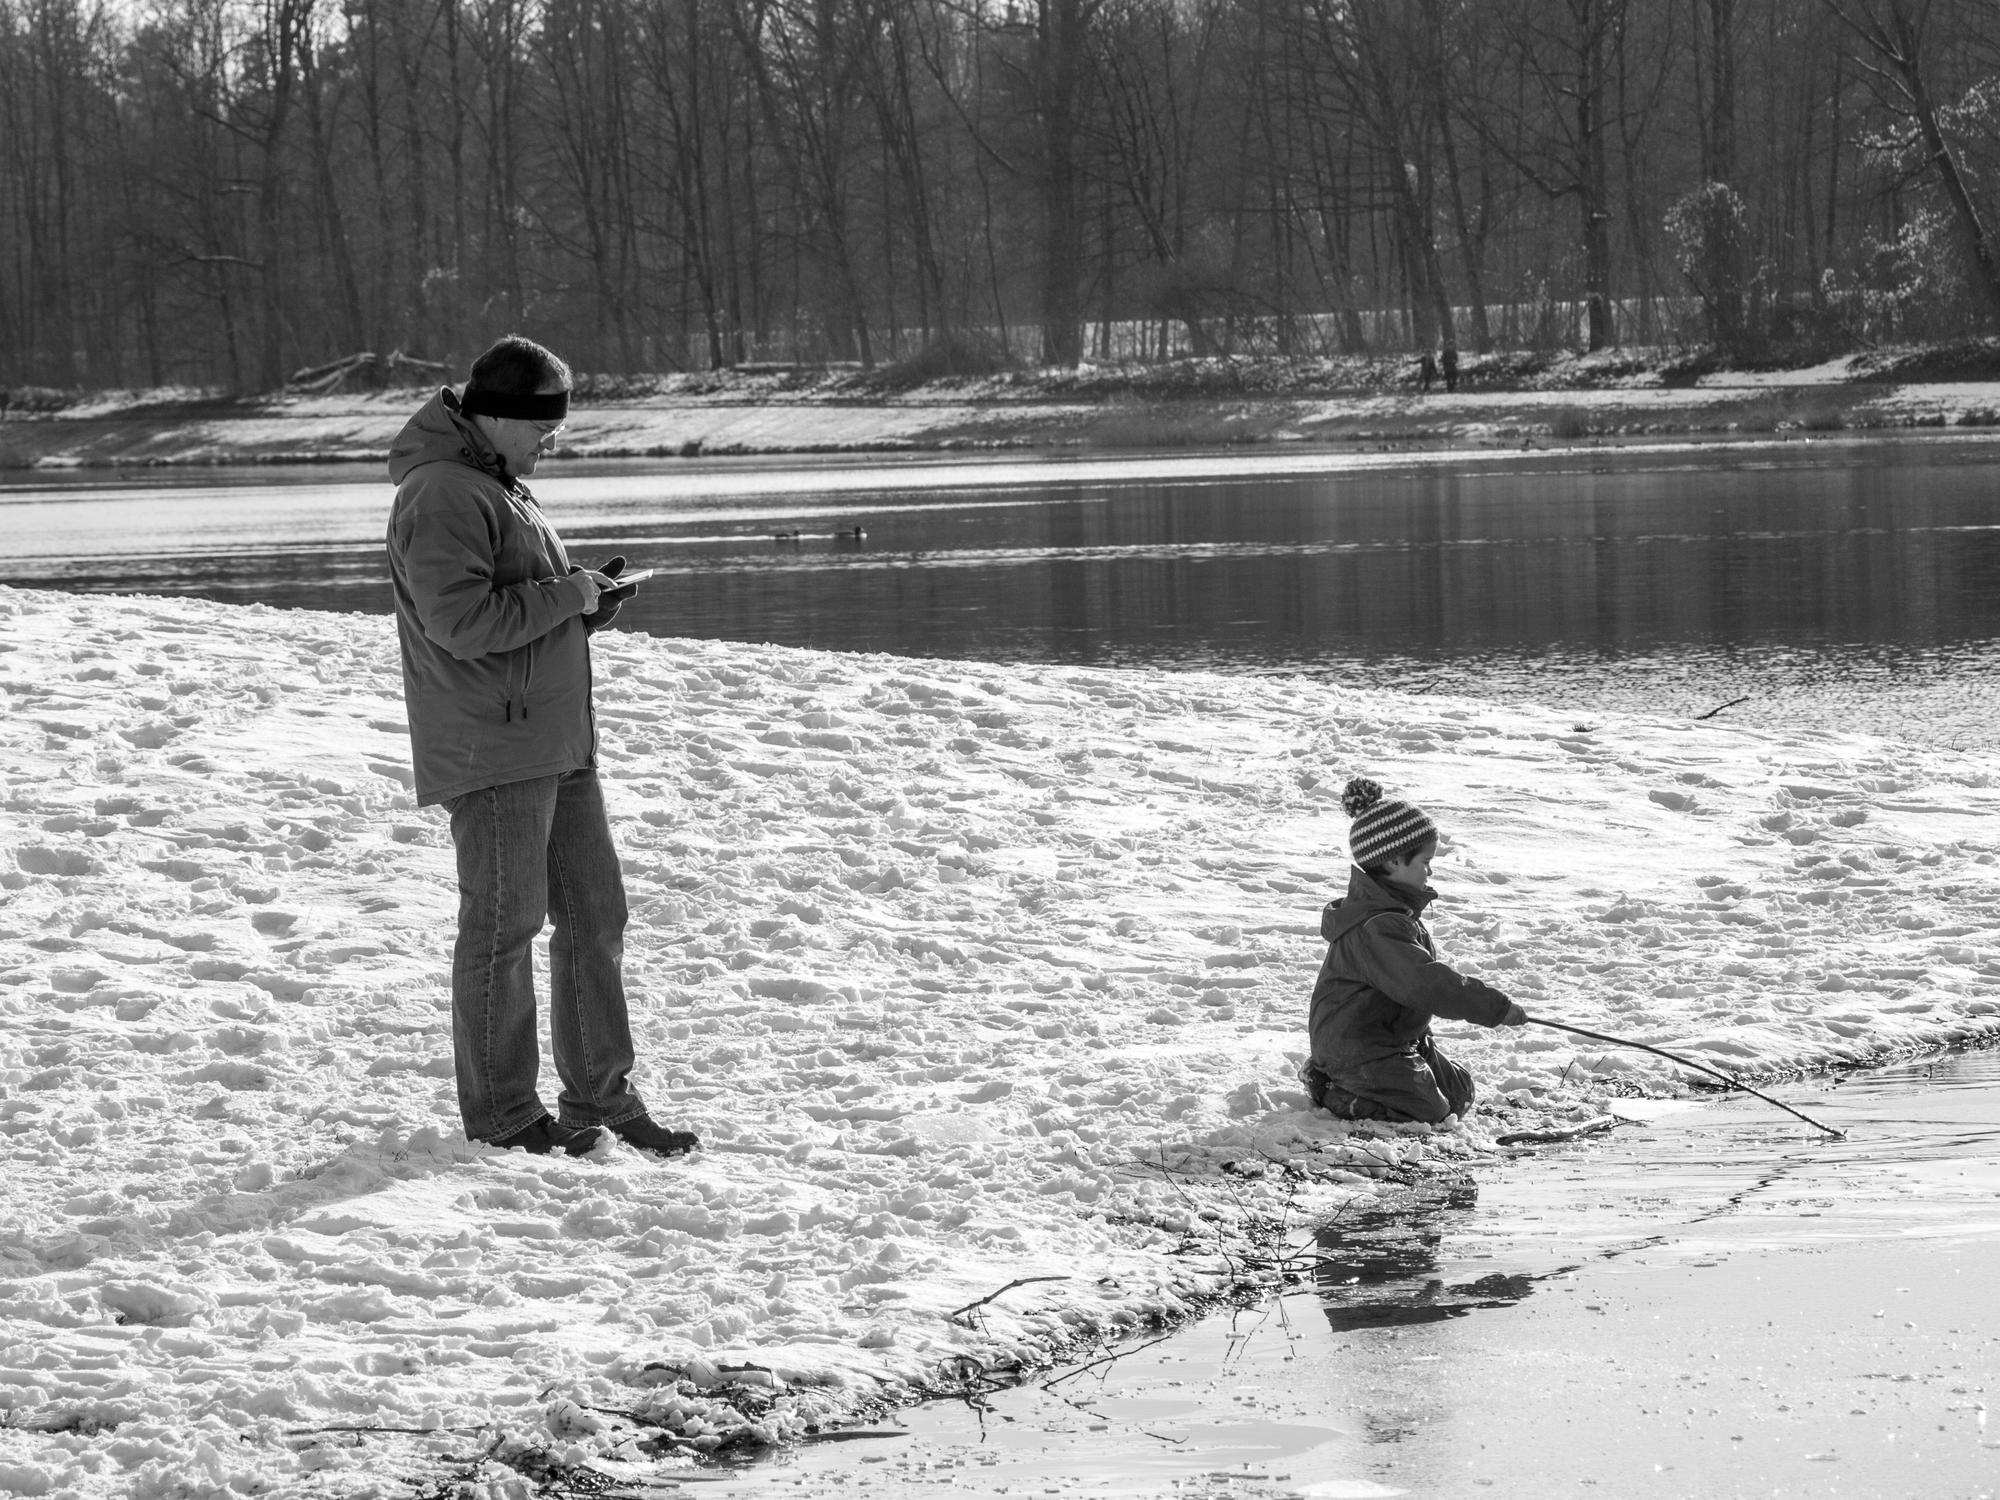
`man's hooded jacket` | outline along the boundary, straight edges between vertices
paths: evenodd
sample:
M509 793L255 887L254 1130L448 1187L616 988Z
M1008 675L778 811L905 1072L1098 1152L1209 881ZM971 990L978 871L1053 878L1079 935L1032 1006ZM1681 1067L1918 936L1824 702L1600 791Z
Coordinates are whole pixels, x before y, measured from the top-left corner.
M594 767L596 743L583 590L566 578L575 569L525 484L511 477L450 389L442 389L407 423L390 448L389 473L397 488L387 534L418 805L437 804L470 791Z

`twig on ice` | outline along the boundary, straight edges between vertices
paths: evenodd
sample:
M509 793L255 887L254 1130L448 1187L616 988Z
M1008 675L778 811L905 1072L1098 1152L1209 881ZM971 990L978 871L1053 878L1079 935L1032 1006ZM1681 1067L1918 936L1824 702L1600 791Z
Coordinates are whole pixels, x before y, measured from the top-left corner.
M1113 1420L1092 1403L1095 1398L1088 1400L1074 1398L1061 1391L1055 1390L1045 1385L1043 1389L1074 1410L1090 1416L1102 1418L1108 1421ZM1160 1433L1141 1426L1135 1426L1135 1430L1146 1436L1165 1443L1177 1445L1188 1441L1185 1436L1178 1437Z
M1052 1377L1042 1382L1045 1387L1050 1387L1104 1365L1164 1342L1174 1334L1168 1333L1138 1345L1118 1350L1078 1367L1061 1375Z

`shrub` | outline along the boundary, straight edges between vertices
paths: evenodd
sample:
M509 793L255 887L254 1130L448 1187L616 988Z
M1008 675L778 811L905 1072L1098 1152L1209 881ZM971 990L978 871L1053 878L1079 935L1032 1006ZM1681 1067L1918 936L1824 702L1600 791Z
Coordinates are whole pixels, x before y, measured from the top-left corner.
M862 383L886 390L905 389L948 378L1001 374L1018 368L1019 362L998 339L972 332L944 332L932 338L923 348L903 359L877 368Z
M643 399L658 394L661 383L660 376L652 374L627 375L580 372L575 377L572 388L572 398L580 404L603 401Z
M1549 434L1551 438L1573 440L1593 435L1594 430L1588 415L1583 409L1576 407L1563 407L1553 413L1549 422Z
M55 413L75 404L79 397L79 392L54 388L24 385L12 387L8 392L10 413L33 412L43 414Z

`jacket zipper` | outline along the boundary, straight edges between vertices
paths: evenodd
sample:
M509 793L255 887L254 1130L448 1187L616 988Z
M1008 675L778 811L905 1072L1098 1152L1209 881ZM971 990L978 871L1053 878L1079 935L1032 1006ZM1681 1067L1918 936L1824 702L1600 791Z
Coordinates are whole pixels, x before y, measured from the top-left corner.
M503 704L503 714L506 722L511 722L517 717L523 721L527 719L527 691L532 672L532 656L533 642L510 654Z

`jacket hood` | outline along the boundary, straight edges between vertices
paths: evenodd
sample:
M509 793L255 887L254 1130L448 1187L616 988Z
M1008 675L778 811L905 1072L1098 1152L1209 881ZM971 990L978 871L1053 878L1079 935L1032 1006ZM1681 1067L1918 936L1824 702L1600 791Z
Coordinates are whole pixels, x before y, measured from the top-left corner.
M1427 887L1419 888L1381 881L1357 866L1351 867L1348 891L1344 900L1326 905L1322 915L1321 930L1323 936L1330 944L1379 913L1394 911L1419 916L1436 897L1436 892Z
M391 481L399 485L414 468L433 462L458 462L506 481L499 459L471 419L460 412L458 396L448 387L441 387L403 427L391 444L388 466Z

